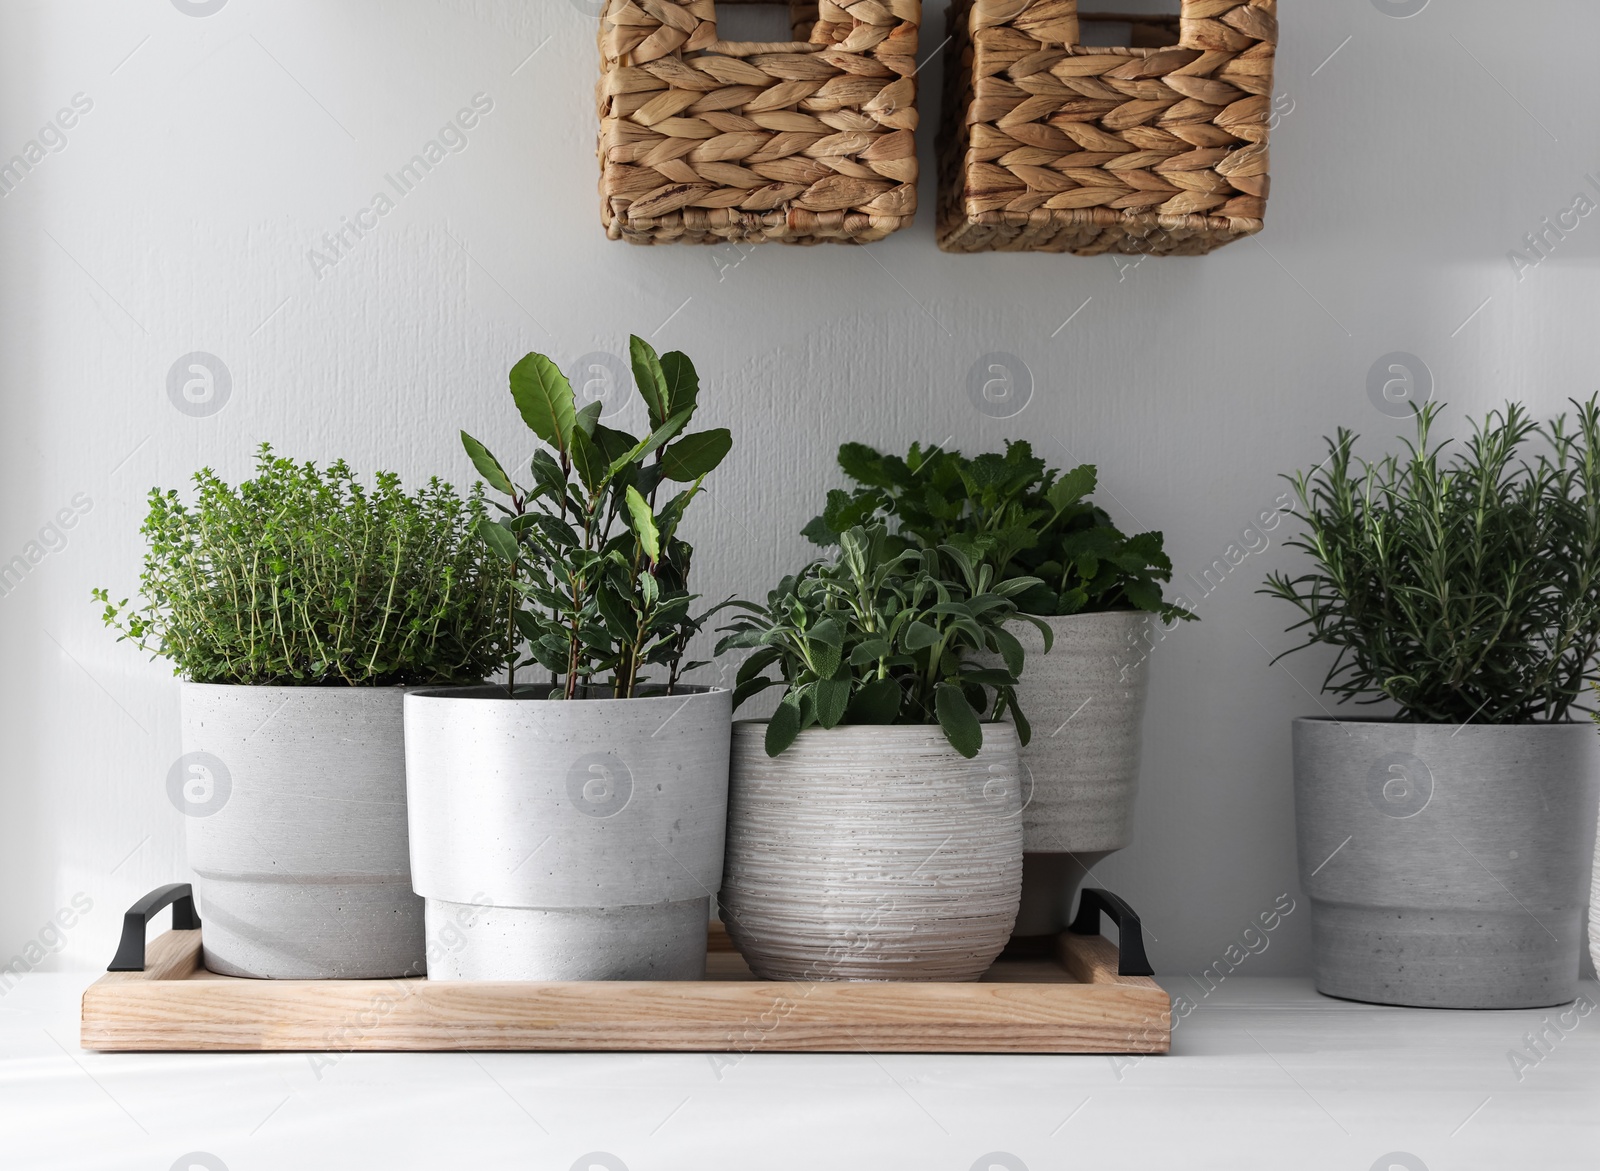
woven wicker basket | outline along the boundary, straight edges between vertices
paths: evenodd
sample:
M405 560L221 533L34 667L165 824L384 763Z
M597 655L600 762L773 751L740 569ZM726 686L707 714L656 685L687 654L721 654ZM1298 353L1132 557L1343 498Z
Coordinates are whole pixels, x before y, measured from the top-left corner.
M753 0L608 0L601 17L600 141L602 220L610 237L636 243L750 241L873 242L910 223L916 209L915 78L921 0L791 0L795 43L729 43L718 40L715 4L748 3Z
M953 0L940 157L939 246L950 252L1029 251L1197 255L1261 230L1268 188L1268 125L1276 36L1276 0L1182 0L1182 17L1082 16L1132 25L1134 48L1082 46L1076 0Z

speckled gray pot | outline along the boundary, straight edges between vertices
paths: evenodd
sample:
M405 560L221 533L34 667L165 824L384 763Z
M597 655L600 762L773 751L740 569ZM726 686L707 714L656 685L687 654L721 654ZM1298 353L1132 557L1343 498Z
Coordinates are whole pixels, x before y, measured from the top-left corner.
M1600 736L1590 723L1488 726L1298 719L1292 725L1300 880L1311 901L1314 976L1320 992L1376 1003L1449 1008L1534 1008L1569 1002L1576 996L1600 779Z
M294 979L381 978L421 974L424 969L423 903L411 890L408 860L401 688L220 686L185 683L182 688L183 757L169 774L169 797L185 813L188 860L197 877L206 968L227 975Z
M1591 961L1596 970L1600 972L1600 840L1597 840L1596 851L1593 863L1590 899L1589 922L1589 948Z
M1023 899L1017 926L1018 935L1052 934L1064 928L1078 887L1093 865L1132 842L1144 711L1148 688L1149 614L1129 610L1044 618L1054 633L1053 648L1046 654L1042 634L1029 623L1014 622L1008 627L1025 647L1026 659L1017 698L1034 731L1030 743L1023 748L1025 861Z
M1595 850L1594 879L1589 884L1589 961L1600 972L1600 843L1596 843Z
M986 725L981 753L969 762L954 751L936 726L853 726L807 730L783 755L769 759L764 750L765 723L743 721L734 725L728 847L721 900L722 917L731 938L754 972L765 979L974 981L989 967L1011 935L1020 895L1022 839L1017 735L1009 724Z
M459 980L691 980L704 978L710 898L720 883L726 820L731 697L727 690L681 689L674 696L564 701L530 697L505 698L502 687L426 689L407 695L405 721L414 888L427 898L429 978Z

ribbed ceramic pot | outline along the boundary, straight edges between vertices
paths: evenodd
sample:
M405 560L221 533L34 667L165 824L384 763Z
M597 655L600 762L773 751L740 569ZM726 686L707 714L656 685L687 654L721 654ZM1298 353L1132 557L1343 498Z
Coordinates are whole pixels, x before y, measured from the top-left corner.
M1026 658L1017 700L1032 726L1033 738L1020 754L1032 787L1023 814L1026 852L1111 852L1132 842L1143 719L1148 688L1147 634L1151 616L1145 612L1118 611L1043 618L1054 634L1052 649L1046 654L1042 635L1031 623L1013 622L1008 627L1024 647Z
M1079 885L1095 864L1132 842L1143 720L1148 689L1149 613L1117 611L1042 618L1054 633L1052 649L1046 653L1042 634L1031 623L1013 622L1007 627L1023 645L1026 657L1017 698L1032 727L1032 740L1022 748L1025 846L1024 895L1017 928L1018 935L1054 934L1065 926Z
M954 752L937 726L851 726L807 730L777 759L764 751L765 723L742 721L734 725L727 856L721 899L722 918L732 940L758 977L796 980L975 980L986 971L1011 936L1021 890L1022 834L1017 737L1010 724L984 725L984 747L972 761Z
M501 687L425 689L407 694L405 720L413 878L416 891L427 898L429 977L454 980L695 980L704 976L710 900L720 883L726 822L731 698L729 691L679 687L676 693L627 699L548 700L546 687L509 700Z
M1300 881L1310 898L1315 986L1328 995L1384 1004L1457 1008L1536 1008L1569 1002L1576 996L1600 779L1600 736L1590 723L1490 726L1298 719L1292 726Z
M183 756L168 775L169 798L185 813L188 862L196 874L201 913L204 962L209 970L227 975L291 979L364 979L418 975L424 971L423 903L412 891L409 870L401 687L262 687L187 684L182 685Z

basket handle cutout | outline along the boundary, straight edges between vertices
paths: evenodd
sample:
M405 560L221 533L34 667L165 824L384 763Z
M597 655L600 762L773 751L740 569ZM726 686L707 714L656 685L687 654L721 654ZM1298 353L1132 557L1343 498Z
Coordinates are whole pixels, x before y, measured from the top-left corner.
M836 47L836 42L815 39L824 22L819 0L713 0L715 7L711 22L714 42L704 49L705 53L737 57L791 53L816 53ZM766 41L733 41L723 36L719 13L742 8L787 9L790 31L794 39ZM851 18L851 31L861 23L859 19Z
M1007 26L1019 30L1045 45L1113 49L1121 47L1149 52L1170 49L1240 53L1258 43L1275 44L1278 35L1274 0L1235 0L1231 7L1218 0L1151 0L1178 11L1153 14L1081 11L1078 0L976 0L972 9L972 29ZM1085 33L1083 25L1107 27L1126 24L1131 44Z

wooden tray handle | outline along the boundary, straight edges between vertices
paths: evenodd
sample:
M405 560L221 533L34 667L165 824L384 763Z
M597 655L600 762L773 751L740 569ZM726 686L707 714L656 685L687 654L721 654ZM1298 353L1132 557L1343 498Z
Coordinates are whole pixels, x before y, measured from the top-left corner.
M170 904L173 909L172 930L199 930L201 924L194 905L191 884L176 883L157 888L135 903L125 914L122 934L116 955L107 970L111 972L141 972L145 970L146 929L149 921L162 909Z
M1092 935L1100 934L1100 916L1103 911L1118 926L1118 975L1149 977L1154 975L1145 953L1140 919L1129 904L1114 894L1099 888L1087 888L1082 891L1077 913L1068 928L1073 934Z

